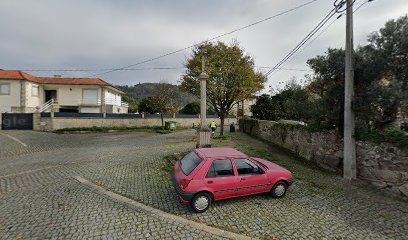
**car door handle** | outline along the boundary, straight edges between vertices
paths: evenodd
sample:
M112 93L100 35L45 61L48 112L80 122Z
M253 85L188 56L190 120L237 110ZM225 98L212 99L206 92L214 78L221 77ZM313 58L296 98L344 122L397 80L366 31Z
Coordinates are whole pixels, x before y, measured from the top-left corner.
M239 181L243 182L241 181L246 181L246 178L240 178L242 179Z
M212 181L207 181L208 184L212 184L214 182Z

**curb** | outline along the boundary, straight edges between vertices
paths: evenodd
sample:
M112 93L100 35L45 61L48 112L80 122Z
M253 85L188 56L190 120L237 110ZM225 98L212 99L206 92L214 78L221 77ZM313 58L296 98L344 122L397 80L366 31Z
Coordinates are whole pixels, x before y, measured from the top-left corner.
M79 176L74 176L73 178L85 185L96 190L98 192L111 198L123 203L136 207L153 214L157 216L158 218L163 219L163 218L169 220L186 225L187 226L192 227L198 230L201 230L214 235L225 238L242 240L246 240L257 239L253 238L247 236L223 230L200 223L183 218L148 206L141 203L125 197L113 192L109 191L104 188L93 183L88 180L83 178Z

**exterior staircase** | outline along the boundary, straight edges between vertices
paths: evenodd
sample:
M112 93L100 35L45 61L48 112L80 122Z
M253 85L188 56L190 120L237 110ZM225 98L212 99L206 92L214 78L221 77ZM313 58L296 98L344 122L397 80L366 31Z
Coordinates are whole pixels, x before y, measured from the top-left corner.
M46 111L52 107L55 102L55 100L54 99L50 99L50 100L41 105L37 107L36 108L36 112L39 113Z

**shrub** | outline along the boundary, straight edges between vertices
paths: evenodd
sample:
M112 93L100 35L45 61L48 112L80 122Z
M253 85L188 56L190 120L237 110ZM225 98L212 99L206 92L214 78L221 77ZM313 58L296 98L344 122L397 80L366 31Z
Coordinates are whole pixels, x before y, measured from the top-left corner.
M357 140L359 140L371 142L379 144L382 143L391 143L396 145L401 148L407 149L408 147L408 134L403 131L397 129L393 129L384 131L376 130L377 129L369 130L365 130L357 129L356 132L355 136Z

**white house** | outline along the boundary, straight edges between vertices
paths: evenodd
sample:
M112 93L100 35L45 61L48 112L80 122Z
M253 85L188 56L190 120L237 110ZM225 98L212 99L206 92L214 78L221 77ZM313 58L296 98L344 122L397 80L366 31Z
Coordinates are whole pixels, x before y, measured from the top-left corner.
M73 78L51 77L36 77L21 71L11 70L0 70L0 112L7 112L24 113L49 111L70 112L95 113L128 113L128 105L122 101L122 96L124 92L116 88L110 84L98 78Z
M236 116L243 116L241 115L248 116L253 116L252 110L252 106L256 104L257 100L257 98L256 96L252 96L242 101L239 102L235 105L234 105L230 112L232 113L230 114L236 114Z

